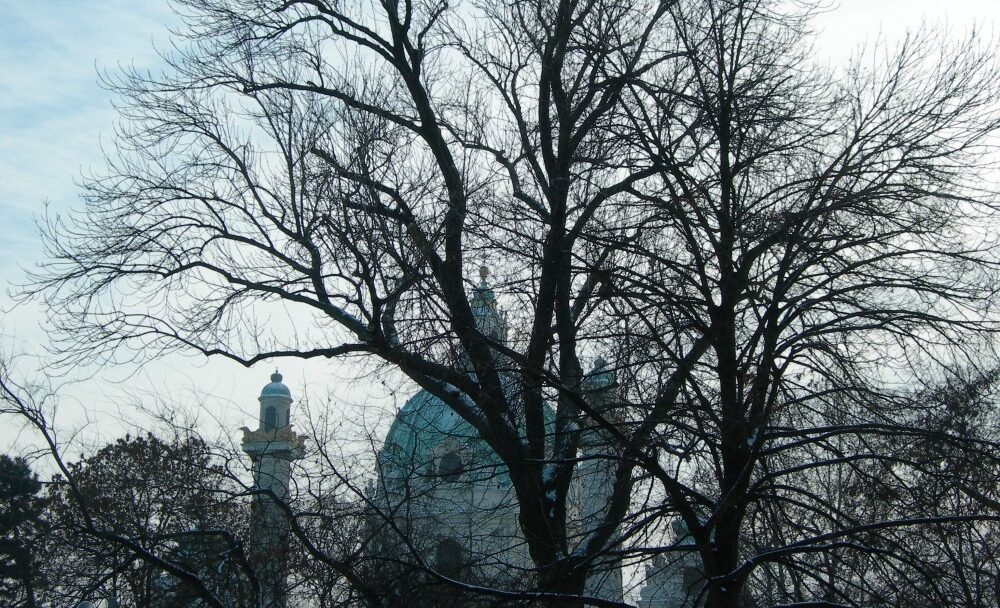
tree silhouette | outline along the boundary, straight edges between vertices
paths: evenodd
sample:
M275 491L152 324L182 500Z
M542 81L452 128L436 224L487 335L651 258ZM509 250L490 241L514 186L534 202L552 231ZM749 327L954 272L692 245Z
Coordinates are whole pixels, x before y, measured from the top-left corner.
M45 523L41 517L47 502L41 494L42 485L24 458L13 458L6 454L0 454L0 596L5 597L3 606L34 608L39 605L40 588L45 586L40 567L40 548L45 532Z
M969 469L915 456L905 445L935 439L965 459L995 465L997 443L934 424L942 406L926 393L959 369L992 370L997 312L996 191L979 177L989 166L1000 116L994 108L1000 82L994 49L975 38L951 43L926 32L911 35L896 50L874 49L837 74L815 66L809 53L809 18L819 3L760 0L485 0L458 8L446 2L183 0L184 41L161 76L128 71L108 83L121 97L122 130L105 169L84 182L85 207L68 219L49 216L43 229L51 258L35 285L62 334L65 359L152 355L179 348L249 364L276 357L350 358L407 379L446 405L496 454L510 477L530 561L530 592L479 586L483 595L564 606L620 604L583 595L589 572L608 557L641 560L672 549L661 531L669 519L683 519L702 563L702 599L712 608L738 606L761 581L800 577L782 603L865 605L892 600L876 577L856 576L846 588L830 581L830 556L851 553L860 572L870 564L918 573L932 587L935 579L905 535L955 525L973 533L997 517L994 491L965 491L966 500L916 507L892 499L932 477L969 489ZM607 500L581 531L573 528L570 495L583 461L608 466ZM886 494L868 508L847 509L816 488L833 478L868 484ZM596 400L586 380L599 354L615 378L614 395ZM509 314L483 325L479 302L489 291ZM288 313L293 328L262 321L277 309ZM492 269L488 285L471 276L484 263ZM589 433L600 433L601 447L585 454Z

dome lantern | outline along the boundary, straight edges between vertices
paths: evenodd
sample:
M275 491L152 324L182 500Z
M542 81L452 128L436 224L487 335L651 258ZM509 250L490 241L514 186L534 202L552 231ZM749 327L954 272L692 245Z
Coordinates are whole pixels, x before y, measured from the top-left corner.
M478 285L473 288L469 302L477 327L483 334L500 343L505 343L507 334L507 322L504 316L498 308L497 297L487 281L491 270L486 266L482 266L479 271L480 281Z

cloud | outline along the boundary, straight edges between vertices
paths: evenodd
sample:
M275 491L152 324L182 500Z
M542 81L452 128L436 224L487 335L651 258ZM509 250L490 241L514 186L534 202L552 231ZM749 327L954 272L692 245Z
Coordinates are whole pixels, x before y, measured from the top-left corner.
M8 262L0 272L0 279L15 279L17 265L31 264L40 253L31 218L47 200L60 209L68 208L77 198L76 180L82 169L101 162L100 141L112 133L114 117L109 94L98 86L97 69L115 69L120 63L155 68L159 63L153 43L166 44L169 24L176 22L166 3L95 0L52 0L43 6L22 0L0 0L0 164L0 212L4 218L5 239L0 240L0 253Z

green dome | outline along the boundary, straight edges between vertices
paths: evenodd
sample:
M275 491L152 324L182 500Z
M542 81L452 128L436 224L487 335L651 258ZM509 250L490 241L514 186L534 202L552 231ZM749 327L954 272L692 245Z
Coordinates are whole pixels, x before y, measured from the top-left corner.
M439 471L435 459L440 459L448 452L457 451L462 453L463 465L470 479L491 480L509 487L509 478L504 463L492 448L478 436L476 429L457 414L440 399L425 390L421 390L408 400L396 415L378 455L378 463L383 481L435 476ZM507 338L507 319L498 308L495 294L487 282L488 270L484 266L481 270L481 282L471 291L470 304L477 326L481 332L502 343ZM506 377L502 379L505 394L518 395L515 378ZM546 406L544 416L548 433L553 431L554 412Z
M433 468L436 447L446 442L464 451L475 453L476 467L487 466L491 468L501 466L500 459L490 447L479 438L475 429L438 398L425 390L421 390L406 402L397 414L386 436L384 444L379 454L379 462L384 478L404 478L426 474Z
M286 385L282 383L283 376L276 371L270 376L271 382L263 387L259 398L276 397L281 397L291 399L290 389Z
M484 480L491 479L504 486L509 486L510 482L505 465L493 449L479 437L475 428L457 414L441 400L425 390L421 390L406 402L396 415L378 455L380 474L384 481L432 476L435 469L435 458L441 456L441 449L435 449L445 443L473 458L467 465L471 478ZM547 433L552 433L554 429L554 410L547 406L544 414Z

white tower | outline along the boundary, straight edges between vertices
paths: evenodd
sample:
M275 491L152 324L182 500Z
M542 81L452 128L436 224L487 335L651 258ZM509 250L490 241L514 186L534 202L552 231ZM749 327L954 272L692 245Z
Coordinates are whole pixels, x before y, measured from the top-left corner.
M254 431L244 428L242 450L250 456L253 464L254 490L251 514L250 546L251 562L255 567L260 588L259 608L286 608L286 573L289 526L285 505L288 492L292 462L302 457L304 450L304 437L294 434L290 424L290 406L292 402L290 391L282 382L282 375L276 371L271 376L271 382L264 387L259 398L259 429Z
M603 523L605 511L609 504L614 485L616 467L618 460L612 452L613 441L608 433L597 427L596 425L583 429L581 441L581 451L583 458L577 469L580 486L580 509L581 531L584 536ZM613 405L616 382L614 373L603 359L597 358L594 369L586 376L584 386L588 403L604 417L614 421ZM623 602L622 564L620 559L608 557L595 564L586 584L586 594L611 601ZM610 539L609 545L611 549L617 540L619 532L616 528Z

